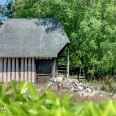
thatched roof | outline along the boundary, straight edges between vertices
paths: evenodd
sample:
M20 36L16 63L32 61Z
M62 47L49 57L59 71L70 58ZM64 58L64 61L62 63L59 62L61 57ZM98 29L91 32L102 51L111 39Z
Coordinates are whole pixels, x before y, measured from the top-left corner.
M2 27L0 29L0 57L57 57L57 55L63 48L66 44L70 43L68 38L60 22L54 19L50 18L40 18L38 19L7 19L4 23Z

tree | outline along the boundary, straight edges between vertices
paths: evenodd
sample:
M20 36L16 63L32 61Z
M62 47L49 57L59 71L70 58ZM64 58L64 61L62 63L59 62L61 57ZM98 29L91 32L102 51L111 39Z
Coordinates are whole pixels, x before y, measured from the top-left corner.
M88 43L85 43L85 49L86 50L80 51L82 52L80 53L84 53L83 51L85 51L85 53L86 54L83 54L82 61L85 66L86 62L89 66L94 66L98 69L95 71L107 72L112 72L112 68L116 69L115 65L116 55L114 52L115 47L116 43L116 18L115 20L116 14L116 1L114 0L105 1L103 0L95 0L95 3L94 1L89 3L89 7L86 11L83 19L80 24L81 27L80 32L85 35L86 41L83 41ZM84 59L88 59L88 62ZM82 48L83 46L84 44L82 44ZM80 50L82 50L81 48Z
M3 21L2 21L4 17L5 10L4 6L0 5L0 27L2 25Z
M62 23L67 34L70 39L71 43L72 46L76 44L77 44L77 37L76 39L72 37L73 32L74 33L77 33L77 31L79 27L80 22L83 18L84 12L84 10L86 10L82 4L86 4L82 1L84 0L76 0L78 1L72 0L61 0L63 1L57 0L25 0L26 1L21 0L17 0L13 5L12 7L15 12L13 13L13 17L30 18L34 18L45 17L49 18L52 17L58 19ZM71 64L74 64L70 66L73 67L74 67L74 65L78 66L80 64L81 66L81 61L80 63L78 55L74 54L73 52L77 49L76 48L70 47L70 52L71 50L72 55L70 55L71 59ZM75 57L73 56L75 55Z
M12 8L11 9L13 2L14 4L14 0L7 0L6 4L5 5L5 14L8 18L12 18L12 16L13 12L14 12Z
M116 55L115 53L116 45L116 1L114 0L62 0L24 0L17 0L12 4L13 16L13 17L22 18L31 18L48 17L46 18L52 17L58 19L62 23L67 34L70 39L71 43L70 48L70 62L71 60L70 66L73 67L81 66L84 67L86 74L89 72L93 73L97 73L99 72L103 73L107 73L111 72L112 69L116 69L116 64L113 62L116 61ZM96 68L93 70L92 66Z

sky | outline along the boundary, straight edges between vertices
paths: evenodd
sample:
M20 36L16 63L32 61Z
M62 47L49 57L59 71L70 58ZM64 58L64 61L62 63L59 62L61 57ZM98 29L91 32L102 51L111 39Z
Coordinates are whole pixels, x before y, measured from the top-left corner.
M0 0L0 4L4 5L5 4L7 0Z

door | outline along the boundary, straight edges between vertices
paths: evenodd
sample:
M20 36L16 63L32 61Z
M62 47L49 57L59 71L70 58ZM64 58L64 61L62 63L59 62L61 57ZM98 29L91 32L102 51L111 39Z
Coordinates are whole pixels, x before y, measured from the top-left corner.
M52 69L53 61L51 60L36 60L36 70L37 80L39 83L46 82L51 78Z

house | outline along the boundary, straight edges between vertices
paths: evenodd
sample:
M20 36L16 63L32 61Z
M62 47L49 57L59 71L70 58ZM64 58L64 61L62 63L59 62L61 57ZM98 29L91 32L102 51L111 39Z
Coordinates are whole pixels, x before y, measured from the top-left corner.
M63 57L67 59L67 65L64 67L65 69L67 77L69 73L69 56L65 56L65 57L61 55L63 51L70 42L60 22L52 18L48 18L30 19L22 18L17 19L11 18L13 19L7 19L4 23L0 29L0 82L3 82L12 80L16 80L21 82L25 80L30 80L28 81L34 83L38 80L40 82L45 82L52 77L53 77L57 76L60 70L58 69L61 68L62 70L62 67L58 67L58 62L59 58Z

